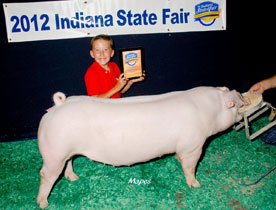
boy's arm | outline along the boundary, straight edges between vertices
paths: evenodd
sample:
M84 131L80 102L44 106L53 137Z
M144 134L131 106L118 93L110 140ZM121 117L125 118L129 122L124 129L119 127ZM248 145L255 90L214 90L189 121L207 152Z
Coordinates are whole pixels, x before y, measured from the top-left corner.
M271 86L270 88L276 88L276 75L275 75L269 79L269 82Z

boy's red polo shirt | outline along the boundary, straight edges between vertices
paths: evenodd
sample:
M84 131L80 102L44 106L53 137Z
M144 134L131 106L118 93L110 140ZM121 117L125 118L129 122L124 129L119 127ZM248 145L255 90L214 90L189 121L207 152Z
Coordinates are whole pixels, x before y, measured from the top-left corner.
M90 96L99 95L105 93L114 87L117 82L119 78L121 73L119 68L117 64L113 62L109 62L109 66L110 70L109 72L107 71L96 62L94 62L88 69L85 75L85 82L87 90L87 94ZM121 93L119 92L115 94L110 98L119 98L121 97Z

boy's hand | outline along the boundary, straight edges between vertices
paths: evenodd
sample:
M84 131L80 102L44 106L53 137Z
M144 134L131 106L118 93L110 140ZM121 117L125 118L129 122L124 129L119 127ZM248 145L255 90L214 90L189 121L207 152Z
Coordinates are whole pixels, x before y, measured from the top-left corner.
M115 86L117 89L118 87L118 92L120 90L127 84L128 80L124 75L125 74L121 74Z
M146 75L144 70L143 73L141 77L134 79L129 80L128 84L129 83L133 83L132 84L136 82L139 82L144 80Z
M257 92L258 92L262 94L265 90L270 89L270 84L269 80L265 80L261 81L252 86L249 90L250 93Z
M259 83L258 83L252 86L249 90L250 93L257 92L261 93L262 94L265 90L265 88L261 82Z

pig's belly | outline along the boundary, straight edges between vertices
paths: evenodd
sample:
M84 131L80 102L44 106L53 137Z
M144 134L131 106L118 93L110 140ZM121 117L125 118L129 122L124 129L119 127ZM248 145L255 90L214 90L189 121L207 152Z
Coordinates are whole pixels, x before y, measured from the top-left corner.
M179 132L177 131L178 127L168 126L162 129L161 125L153 126L145 123L140 126L136 124L135 128L121 124L119 127L108 128L103 132L93 135L93 139L87 138L86 142L89 142L83 150L82 154L86 156L92 160L116 166L123 165L131 165L140 162L144 162L157 157L160 157L165 154L174 153L176 150L176 146Z

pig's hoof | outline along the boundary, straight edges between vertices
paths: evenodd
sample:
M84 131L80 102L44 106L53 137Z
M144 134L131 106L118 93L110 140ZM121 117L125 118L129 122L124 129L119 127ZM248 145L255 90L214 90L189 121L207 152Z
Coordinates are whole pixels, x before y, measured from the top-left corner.
M196 180L195 179L192 183L192 186L195 187L200 187L201 186L199 182Z
M74 174L74 175L69 177L69 178L71 181L75 181L79 179L79 177L78 176Z
M187 184L189 188L196 187L196 188L201 186L199 182L195 179L194 180L188 181Z
M75 173L71 173L69 174L64 178L68 179L68 177L70 181L75 181L79 179L79 178Z
M46 200L42 201L39 203L39 205L41 209L45 209L48 205L48 201Z

